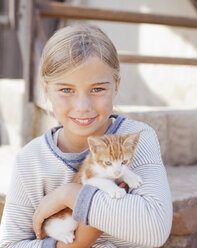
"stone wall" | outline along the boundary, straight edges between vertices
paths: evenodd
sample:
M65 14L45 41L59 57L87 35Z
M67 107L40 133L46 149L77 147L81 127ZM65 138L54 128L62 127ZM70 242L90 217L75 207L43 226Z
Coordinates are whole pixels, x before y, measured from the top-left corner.
M148 124L153 127L156 132L158 136L161 148L162 157L165 164L175 165L179 165L196 164L197 162L197 123L197 108L181 108L159 107L121 106L116 106L114 110L115 113L120 113L129 118L144 122Z
M5 195L1 194L0 195L0 222L1 224L1 220L4 206L5 202Z
M197 163L196 165L171 167L172 166L166 166L168 178L171 190L172 195L173 207L173 220L171 232L170 236L168 240L164 246L164 248L197 248L197 190L196 192L197 186L197 182L196 178L197 172Z

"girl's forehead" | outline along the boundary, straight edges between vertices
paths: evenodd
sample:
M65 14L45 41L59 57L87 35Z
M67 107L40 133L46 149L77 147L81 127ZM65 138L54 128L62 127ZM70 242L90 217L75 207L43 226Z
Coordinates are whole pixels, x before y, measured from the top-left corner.
M86 81L90 83L108 82L112 82L114 80L113 77L113 70L105 63L100 59L98 58L91 58L89 59L79 66L67 72L62 74L59 78L53 80L53 82L60 83L72 83L80 81Z

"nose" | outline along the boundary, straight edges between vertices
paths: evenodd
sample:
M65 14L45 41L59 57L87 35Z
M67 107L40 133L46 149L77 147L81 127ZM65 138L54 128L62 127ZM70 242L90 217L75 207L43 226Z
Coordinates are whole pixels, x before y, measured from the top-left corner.
M76 100L75 107L76 111L79 112L83 113L84 112L90 112L92 108L91 100L90 96L89 96L85 94L82 94L78 96Z
M115 172L114 170L114 174L116 177L120 176L121 173L120 170L116 170Z

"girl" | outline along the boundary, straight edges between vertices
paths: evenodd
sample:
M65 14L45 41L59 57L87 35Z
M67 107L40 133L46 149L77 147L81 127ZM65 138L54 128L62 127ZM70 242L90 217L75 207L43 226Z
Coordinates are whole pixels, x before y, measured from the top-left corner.
M40 67L40 81L47 96L51 102L55 116L61 125L50 130L42 136L35 139L25 146L17 156L10 188L3 215L0 247L22 247L57 248L116 247L155 247L162 246L168 237L170 232L172 219L172 207L169 187L164 166L163 167L158 140L154 130L146 124L125 118L121 116L111 115L114 98L118 91L120 81L118 53L109 38L98 27L83 25L77 25L60 29L48 41L43 51ZM120 200L111 199L107 194L90 185L83 186L75 183L70 183L81 162L85 157L88 151L87 137L117 133L125 135L134 132L140 132L140 140L131 167L135 173L142 177L143 184ZM41 232L41 224L45 219L67 206L73 210L73 218L81 223L75 233L76 237L73 243L68 245L50 238L46 238L42 241L38 239Z

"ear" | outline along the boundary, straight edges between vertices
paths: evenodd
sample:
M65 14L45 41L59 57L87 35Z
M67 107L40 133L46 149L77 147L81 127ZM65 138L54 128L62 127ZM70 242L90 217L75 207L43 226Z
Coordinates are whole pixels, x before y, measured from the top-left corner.
M121 78L119 77L117 81L115 83L114 98L116 96L119 90L119 87Z
M90 136L91 137L87 137L89 138L87 139L90 150L92 153L96 153L98 150L98 149L102 148L100 147L106 144L98 137Z
M118 92L120 83L121 77L119 77L116 83L116 87L115 90L117 94Z
M45 95L48 95L48 84L46 82L42 82L41 84Z
M133 149L133 155L135 151L136 147L137 149L138 140L139 142L140 133L131 133L133 134L129 134L124 136L124 140L123 145L131 149L132 151Z

